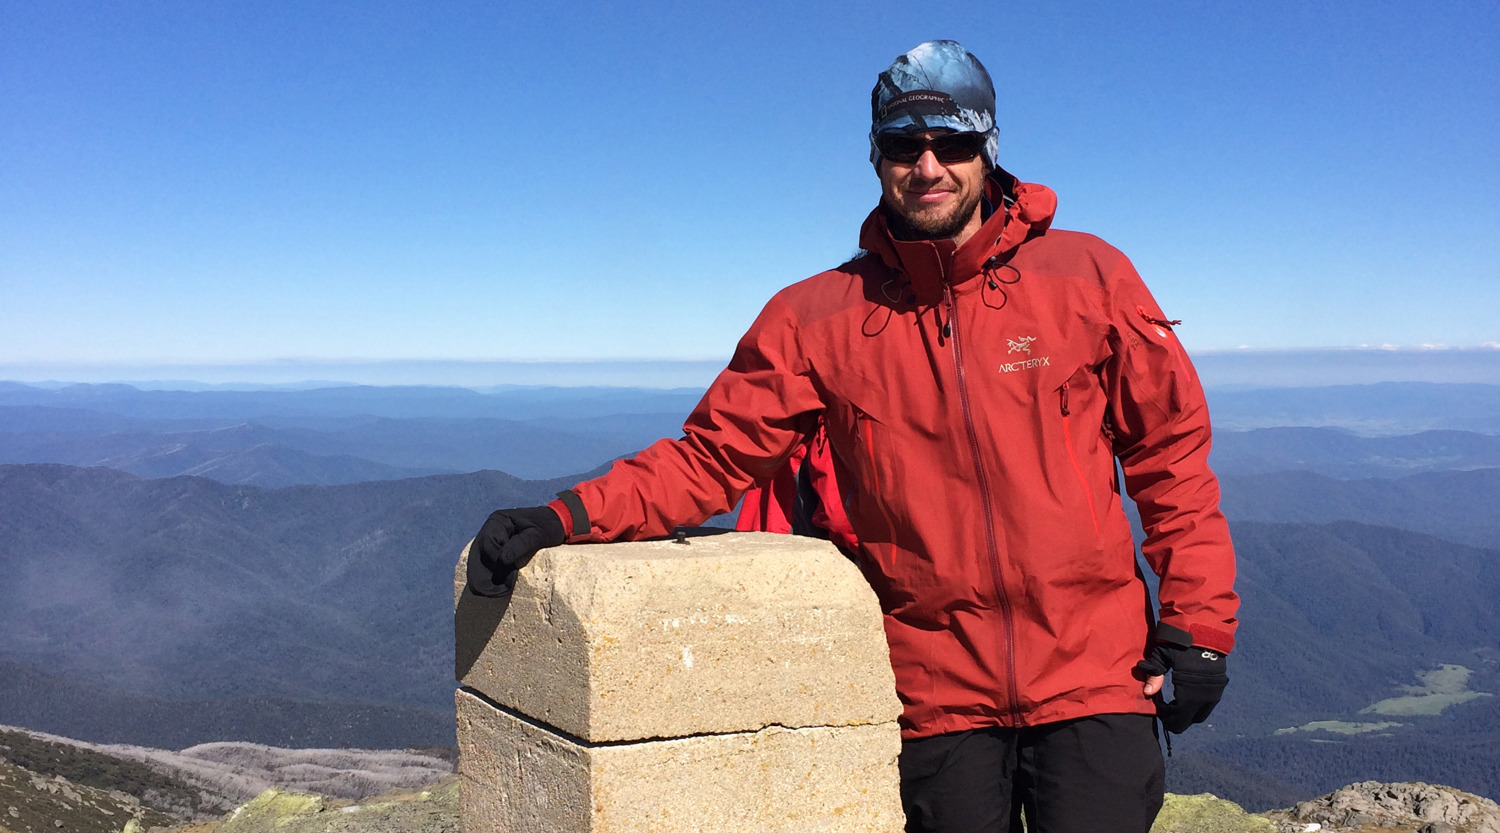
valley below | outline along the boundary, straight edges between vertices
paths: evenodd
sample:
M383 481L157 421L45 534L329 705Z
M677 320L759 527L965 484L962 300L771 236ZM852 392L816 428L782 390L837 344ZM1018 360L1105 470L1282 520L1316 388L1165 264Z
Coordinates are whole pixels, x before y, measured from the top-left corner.
M0 638L0 723L87 743L179 750L226 742L280 748L447 749L453 745L452 571L462 546L494 507L537 504L675 428L697 395L690 391L539 389L483 394L443 389L264 392L149 392L115 386L50 389L0 382ZM1255 811L1287 808L1360 781L1436 783L1494 799L1500 792L1500 536L1500 409L1494 386L1356 386L1327 398L1320 389L1233 393L1213 456L1240 560L1241 626L1228 695L1209 722L1175 739L1168 788L1177 794L1212 793ZM1342 425L1340 412L1316 410L1326 400L1368 416Z

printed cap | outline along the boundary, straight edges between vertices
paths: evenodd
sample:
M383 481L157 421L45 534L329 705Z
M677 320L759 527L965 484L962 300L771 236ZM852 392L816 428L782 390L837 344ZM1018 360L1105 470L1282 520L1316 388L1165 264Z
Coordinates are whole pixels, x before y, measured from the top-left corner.
M997 166L998 134L994 119L995 95L990 76L978 59L953 40L936 40L920 44L896 59L879 77L872 93L871 161L878 165L880 157L875 145L875 134L887 132L917 132L936 129L987 134L984 155L991 167Z

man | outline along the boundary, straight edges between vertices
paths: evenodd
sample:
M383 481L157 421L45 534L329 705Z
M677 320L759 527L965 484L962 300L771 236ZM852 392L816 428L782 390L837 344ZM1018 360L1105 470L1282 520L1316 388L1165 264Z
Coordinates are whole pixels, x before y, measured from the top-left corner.
M478 534L469 563L471 589L487 596L510 592L517 565L542 546L660 536L731 508L745 491L770 481L794 451L823 427L859 564L881 601L903 715L900 771L909 831L1008 831L1023 807L1033 833L1147 831L1162 801L1163 767L1153 719L1177 733L1207 717L1227 682L1223 667L1237 626L1232 547L1207 459L1210 427L1200 385L1168 322L1124 256L1093 236L1049 229L1056 200L1049 188L1020 182L998 167L993 86L980 62L951 40L914 47L881 74L872 95L872 154L882 197L861 230L862 253L850 262L786 288L771 299L675 440L663 440L542 507L498 511ZM1154 624L1115 477L1117 458L1147 533L1142 554L1160 578L1160 624ZM1169 669L1174 677L1174 702L1154 700Z

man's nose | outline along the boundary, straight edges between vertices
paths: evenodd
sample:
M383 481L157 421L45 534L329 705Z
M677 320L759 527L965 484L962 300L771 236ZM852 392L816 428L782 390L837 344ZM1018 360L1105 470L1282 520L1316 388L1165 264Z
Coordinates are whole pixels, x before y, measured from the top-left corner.
M939 178L943 175L944 167L937 159L933 151L929 148L924 150L914 166L914 172L921 178L930 180Z

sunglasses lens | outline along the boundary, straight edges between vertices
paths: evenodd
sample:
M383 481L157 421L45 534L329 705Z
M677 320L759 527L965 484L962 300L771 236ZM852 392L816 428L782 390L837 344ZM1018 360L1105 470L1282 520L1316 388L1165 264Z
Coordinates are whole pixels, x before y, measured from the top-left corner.
M881 134L876 137L877 148L885 159L902 164L913 164L930 148L939 163L951 164L969 161L980 154L985 140L985 134L965 132L961 133L943 134L927 139L920 137L895 133Z
M931 143L933 153L939 162L949 164L969 161L979 155L985 136L977 133L957 133L935 137Z
M916 162L925 150L927 143L920 138L898 134L882 134L877 137L877 147L884 158L897 163L908 164Z

